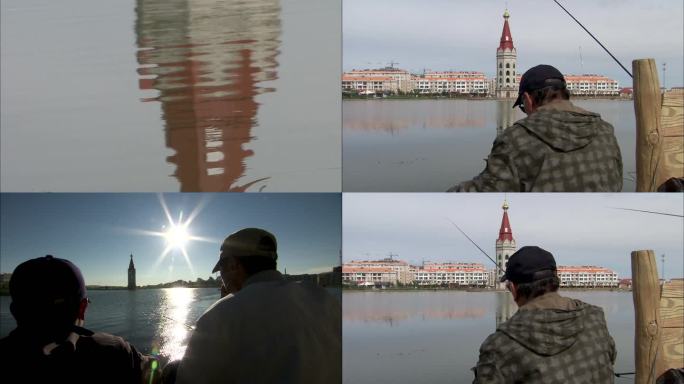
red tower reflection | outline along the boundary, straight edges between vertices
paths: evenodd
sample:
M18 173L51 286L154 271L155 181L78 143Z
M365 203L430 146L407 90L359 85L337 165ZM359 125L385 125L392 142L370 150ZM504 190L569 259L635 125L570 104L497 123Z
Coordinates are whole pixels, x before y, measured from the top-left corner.
M275 79L280 32L279 7L278 0L267 0L246 2L205 0L138 0L136 28L138 42L139 84L141 89L159 91L158 96L142 100L146 102L160 102L165 126L165 144L176 152L166 159L177 166L174 175L180 181L180 191L244 191L268 178L244 180L246 169L245 159L253 155L253 151L245 148L253 138L251 131L256 124L258 104L255 100L257 94L273 90L257 86L260 82Z

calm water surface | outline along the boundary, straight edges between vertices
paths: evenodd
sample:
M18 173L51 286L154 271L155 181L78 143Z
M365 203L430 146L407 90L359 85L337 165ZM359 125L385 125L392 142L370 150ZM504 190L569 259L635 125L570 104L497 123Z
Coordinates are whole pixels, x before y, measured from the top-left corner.
M96 331L114 334L122 337L131 343L140 351L147 354L154 352L172 360L181 358L186 348L190 330L187 325L193 325L199 316L212 304L220 298L220 290L212 288L173 288L169 289L149 289L133 291L122 290L110 291L89 290L88 295L92 301L86 313L86 328ZM10 296L0 296L0 338L5 336L17 325L9 312Z
M339 82L341 55L340 1L290 0L157 0L88 1L2 0L1 189L7 191L340 191L341 137Z
M415 383L464 383L472 381L473 376L470 370L477 362L479 348L484 339L495 330L497 322L504 321L514 313L517 309L508 292L469 292L447 291L391 292L347 292L343 294L343 383L388 383L392 384ZM615 372L633 372L634 313L631 292L565 292L561 294L603 307L610 332L615 340L618 353ZM632 379L618 379L618 382L632 382Z
M473 100L347 100L343 104L344 191L390 192L442 192L461 181L472 179L484 169L484 160L490 151L497 132L525 116L521 111L512 109L513 101ZM578 106L600 114L603 119L613 124L622 153L624 166L624 176L623 191L635 191L635 120L632 101L615 100L575 100Z

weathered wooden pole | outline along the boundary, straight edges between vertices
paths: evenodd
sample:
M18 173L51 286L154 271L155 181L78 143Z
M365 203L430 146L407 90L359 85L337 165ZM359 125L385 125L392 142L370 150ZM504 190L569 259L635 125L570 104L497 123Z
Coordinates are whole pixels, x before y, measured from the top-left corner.
M660 151L661 139L660 135L661 115L661 105L662 101L655 59L639 59L632 62L633 72L633 92L636 121L636 169L637 175L636 192L652 192L657 189L656 180L656 171L660 157Z
M631 252L632 277L633 281L632 289L635 312L635 384L653 384L660 373L656 371L656 360L661 351L659 340L661 332L660 327L660 289L654 250L640 250Z

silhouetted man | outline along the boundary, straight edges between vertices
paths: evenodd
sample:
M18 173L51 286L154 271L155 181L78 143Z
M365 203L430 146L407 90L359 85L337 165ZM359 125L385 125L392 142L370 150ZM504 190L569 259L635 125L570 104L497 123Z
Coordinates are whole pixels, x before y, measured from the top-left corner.
M601 119L599 115L574 106L569 100L570 96L564 77L557 69L549 65L539 65L526 71L521 78L518 97L515 103L528 116L506 129L495 140L485 168L478 176L451 188L451 192L621 192L623 183L621 153L611 125Z
M149 383L155 360L141 354L131 345L119 337L104 333L97 333L83 328L88 301L85 284L80 270L70 261L49 256L29 260L17 266L11 277L9 287L12 300L10 310L17 323L17 328L0 341L0 350L2 354L2 382L23 383L33 382L40 383Z
M514 253L508 260L506 271L501 281L505 281L519 309L510 319L502 324L482 344L477 365L474 369L476 378L473 383L543 383L547 384L562 383L614 383L613 365L616 357L615 344L608 331L602 309L581 301L560 296L557 292L560 284L553 255L537 246L526 246Z
M213 271L220 271L223 282L229 294L212 305L199 319L177 372L177 383L341 383L341 302L324 289L310 284L286 281L276 269L277 247L275 236L263 229L246 228L229 235L222 244L220 258Z

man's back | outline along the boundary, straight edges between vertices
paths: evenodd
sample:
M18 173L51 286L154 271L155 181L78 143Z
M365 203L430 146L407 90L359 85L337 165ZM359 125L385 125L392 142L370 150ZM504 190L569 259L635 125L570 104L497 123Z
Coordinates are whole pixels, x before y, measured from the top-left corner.
M573 105L568 100L558 100L540 107L536 112L517 122L506 130L496 139L485 170L473 180L465 182L451 190L460 191L577 192L619 192L622 188L622 164L621 153L611 125L601 119L599 115L584 110Z
M217 302L200 318L178 372L178 383L218 382L235 383L297 383L320 382L333 383L341 381L341 303L324 289L304 283L286 282L277 271L265 271L254 275L242 290Z
M479 360L477 365L475 383L614 383L613 366L616 355L614 341L608 332L603 313L600 308L575 300L562 297L555 293L549 293L532 301L529 306L524 306L510 319L499 327L495 333L489 336L481 346Z
M104 333L94 333L84 328L74 327L74 339L75 345L67 341L52 350L46 355L44 351L44 343L36 339L34 333L18 328L0 341L0 351L2 356L3 378L10 383L43 382L66 383L127 383L136 384L148 381L151 360L137 352L134 347L119 337Z

